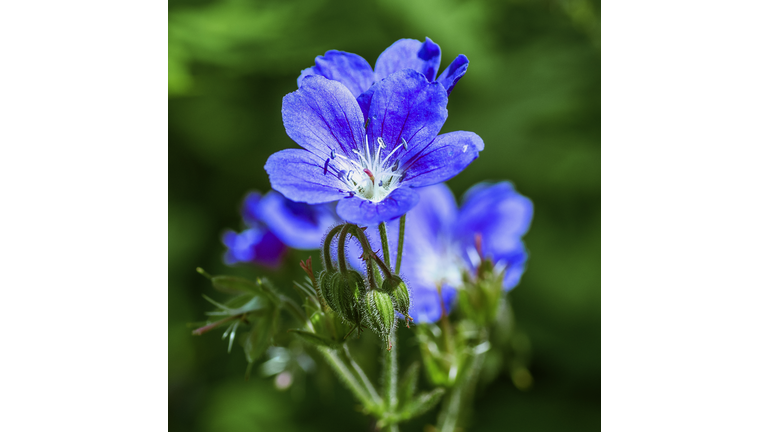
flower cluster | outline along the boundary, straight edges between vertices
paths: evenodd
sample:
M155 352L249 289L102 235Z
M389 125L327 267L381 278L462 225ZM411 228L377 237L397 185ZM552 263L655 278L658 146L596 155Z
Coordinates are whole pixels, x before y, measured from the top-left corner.
M423 42L404 38L381 53L373 69L363 57L334 49L315 59L315 65L300 72L297 90L283 97L282 117L287 134L302 148L282 150L270 156L265 166L274 190L262 198L257 194L248 195L242 215L249 228L242 233L226 232L223 242L230 248L225 257L226 263L253 262L274 266L286 248L317 249L322 235L333 225L344 221L365 227L388 222L389 244L397 245L399 226L395 220L408 212L401 275L407 283L412 300L409 314L418 322L433 322L450 312L459 289L479 273L480 262L488 261L506 291L516 286L525 268L527 252L521 239L530 225L533 210L530 200L518 194L510 183L482 183L468 190L460 209L449 189L442 183L465 169L485 147L481 138L472 132L459 131L439 134L447 118L448 95L467 70L469 60L461 54L438 76L441 52L440 47L428 38ZM363 253L350 260L350 265L362 274L370 273L370 263L358 259L366 255L359 243L349 246ZM373 249L383 249L378 236L369 236ZM395 262L397 249L392 246L389 259ZM363 297L369 274L358 295ZM330 287L330 278L322 280L325 288ZM327 261L326 272L331 272L333 263Z

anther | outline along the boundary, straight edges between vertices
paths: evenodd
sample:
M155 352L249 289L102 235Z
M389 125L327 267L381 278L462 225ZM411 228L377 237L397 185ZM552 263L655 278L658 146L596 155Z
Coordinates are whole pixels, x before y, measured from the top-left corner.
M396 160L392 168L392 170L393 172L398 170L400 161L399 159L397 160Z
M369 126L370 118L371 117L367 118L364 125L364 129L367 130L368 124Z
M382 187L383 185L383 180L380 180L378 184L379 187Z
M406 141L403 137L402 139L402 142L403 146L406 151L408 150L408 146Z
M386 147L382 138L383 137L379 137L378 136L377 141L380 147L384 148Z
M335 159L336 158L336 154L335 149L331 149L331 155L330 153L331 159Z
M324 173L322 174L326 175L327 173L330 160L331 159L326 159L324 166Z

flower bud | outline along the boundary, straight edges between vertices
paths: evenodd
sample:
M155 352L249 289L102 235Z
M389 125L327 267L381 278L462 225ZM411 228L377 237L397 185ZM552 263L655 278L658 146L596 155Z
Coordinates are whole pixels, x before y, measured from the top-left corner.
M332 290L336 298L336 301L339 308L338 312L346 320L358 325L362 323L361 302L362 293L366 290L362 275L355 271L347 271L346 275L339 273L339 277L334 277L332 281Z
M395 326L395 318L393 301L390 295L382 291L373 289L375 290L370 290L365 293L364 309L366 321L373 332L377 334L383 339L388 339Z
M395 289L392 294L394 302L394 307L396 311L400 313L404 316L406 321L406 324L409 328L410 315L409 317L410 301L410 296L408 288L405 282L401 282Z
M334 311L338 312L339 308L336 302L331 289L332 285L332 280L334 276L340 274L334 270L328 271L324 270L319 273L318 278L318 283L320 287L321 293L327 305Z

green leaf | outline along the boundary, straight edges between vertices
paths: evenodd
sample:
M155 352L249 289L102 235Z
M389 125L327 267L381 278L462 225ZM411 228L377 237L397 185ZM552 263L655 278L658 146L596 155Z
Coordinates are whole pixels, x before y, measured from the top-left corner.
M244 349L247 361L252 364L264 353L271 343L275 327L275 319L278 310L276 308L272 314L265 314L255 317L252 328L245 343Z
M296 329L292 329L287 332L294 334L304 341L313 345L331 348L334 349L338 348L341 345L331 340L317 335L317 334L302 330Z
M405 372L400 382L398 390L398 399L401 407L403 407L410 403L415 393L420 370L420 365L418 362L414 362Z
M214 276L211 280L215 289L228 294L240 294L244 293L253 294L263 294L263 290L256 284L243 278L231 276Z
M399 418L402 420L410 419L418 416L426 412L435 406L441 399L445 392L445 388L437 388L427 393L422 393L413 401L405 405L399 414Z

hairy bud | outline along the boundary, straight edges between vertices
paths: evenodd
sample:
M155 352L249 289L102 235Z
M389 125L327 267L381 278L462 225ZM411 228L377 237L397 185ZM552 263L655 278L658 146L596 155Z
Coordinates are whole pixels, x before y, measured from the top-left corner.
M379 335L383 339L388 339L395 326L395 318L393 301L390 295L382 291L373 289L366 292L364 298L364 305L365 319L372 331Z
M332 279L340 273L333 270L329 271L324 270L319 273L318 278L318 283L320 287L321 293L326 303L333 311L338 312L339 307L335 300L331 287L332 287Z
M364 280L361 274L355 271L347 271L345 275L340 273L332 279L332 290L339 308L338 312L344 319L358 325L362 323L363 319L360 302L365 288Z

